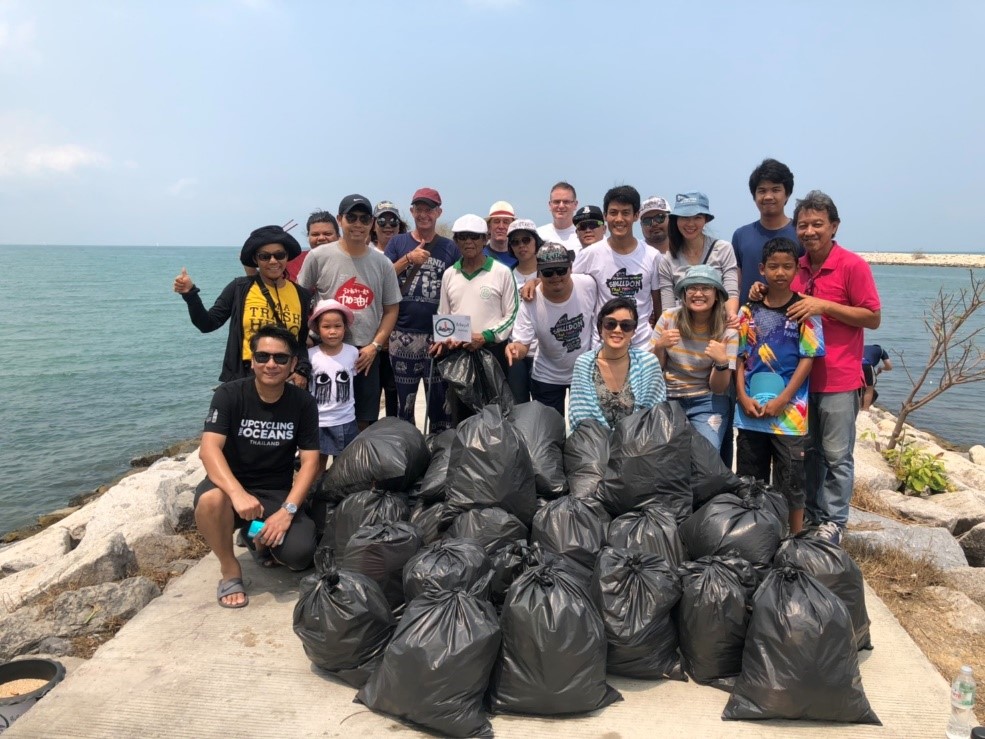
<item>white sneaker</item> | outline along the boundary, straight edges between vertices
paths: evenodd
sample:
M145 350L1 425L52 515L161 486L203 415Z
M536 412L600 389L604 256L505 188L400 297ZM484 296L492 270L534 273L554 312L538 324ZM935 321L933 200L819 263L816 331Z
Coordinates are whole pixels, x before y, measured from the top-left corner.
M826 521L818 526L812 534L816 537L828 541L833 544L840 545L842 534L842 529L834 521Z

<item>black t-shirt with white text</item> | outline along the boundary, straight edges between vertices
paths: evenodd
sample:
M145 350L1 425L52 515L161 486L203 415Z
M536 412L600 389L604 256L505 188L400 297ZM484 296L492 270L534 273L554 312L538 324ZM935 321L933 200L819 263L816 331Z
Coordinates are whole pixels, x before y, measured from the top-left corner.
M226 437L223 453L235 477L246 490L290 490L293 481L294 457L297 450L319 450L318 408L312 394L288 383L280 399L274 403L264 403L258 395L253 376L229 382L216 389L204 427L204 431L217 433Z

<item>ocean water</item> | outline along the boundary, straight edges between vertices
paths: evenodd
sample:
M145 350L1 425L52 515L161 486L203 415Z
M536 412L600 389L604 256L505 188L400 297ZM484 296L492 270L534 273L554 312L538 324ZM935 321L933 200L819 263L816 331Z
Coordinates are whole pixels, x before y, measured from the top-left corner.
M171 289L173 278L185 265L209 306L230 279L241 274L237 247L40 247L0 246L4 264L2 283L7 309L0 314L0 338L7 354L0 390L4 424L0 424L0 533L28 524L39 514L63 506L73 495L91 490L126 470L130 459L200 433L213 388L217 383L227 328L203 335L190 324L184 302ZM874 271L884 304L882 328L867 337L893 352L902 349L915 367L921 367L928 351L922 323L926 303L942 285L958 287L968 284L967 270L929 267L874 267ZM913 417L915 423L963 446L985 441L977 408L985 394L985 385L970 385L950 391ZM880 405L895 412L909 385L900 367L880 378ZM985 314L975 324L985 325Z

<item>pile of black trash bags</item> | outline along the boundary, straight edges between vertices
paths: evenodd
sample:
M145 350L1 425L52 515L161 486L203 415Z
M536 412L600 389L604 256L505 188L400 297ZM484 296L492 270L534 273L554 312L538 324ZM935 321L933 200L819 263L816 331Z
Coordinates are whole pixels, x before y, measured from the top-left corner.
M453 429L427 439L411 424L387 417L359 435L327 472L316 495L326 510L315 573L303 579L293 625L312 664L358 689L356 699L374 710L450 737L492 736L488 712L557 717L596 711L622 699L606 681L607 674L650 680L692 680L732 692L722 719L798 719L879 724L861 686L857 650L871 648L861 572L841 547L804 535L785 538L786 501L765 484L735 477L720 461L716 450L690 427L680 407L670 401L622 420L612 431L588 420L566 438L563 417L537 402L513 405L506 392L469 399L476 412Z

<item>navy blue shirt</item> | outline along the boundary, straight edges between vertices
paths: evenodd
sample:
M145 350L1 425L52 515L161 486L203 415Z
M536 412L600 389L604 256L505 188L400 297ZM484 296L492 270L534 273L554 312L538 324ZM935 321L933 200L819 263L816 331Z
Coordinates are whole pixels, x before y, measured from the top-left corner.
M453 241L445 237L436 235L429 245L430 257L419 269L411 265L397 275L403 296L400 302L396 330L431 334L433 328L432 319L438 308L443 272L460 258L460 253ZM395 235L388 243L384 251L385 256L395 263L402 257L417 248L419 242L409 233ZM408 287L404 284L412 271L416 271Z
M483 254L497 260L506 266L511 270L515 268L519 263L517 258L508 250L503 253L493 249L487 244L483 250Z
M889 358L888 354L880 345L864 345L862 364L877 367L880 362Z
M803 256L804 252L798 241L795 228L792 222L777 230L766 229L757 221L738 228L733 234L732 243L741 276L739 288L739 304L743 305L747 302L750 288L757 281L765 282L759 271L759 266L762 262L762 254L765 243L775 237L787 237L798 246L797 258Z

